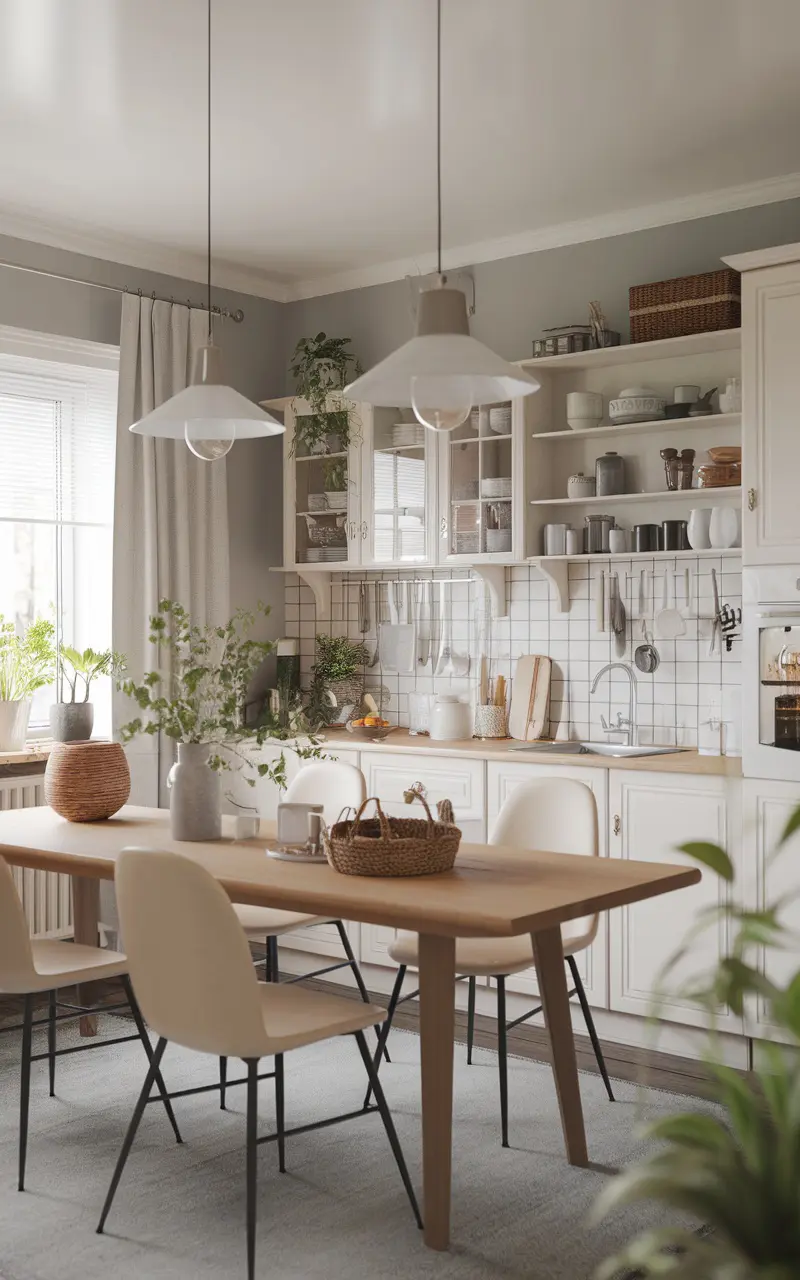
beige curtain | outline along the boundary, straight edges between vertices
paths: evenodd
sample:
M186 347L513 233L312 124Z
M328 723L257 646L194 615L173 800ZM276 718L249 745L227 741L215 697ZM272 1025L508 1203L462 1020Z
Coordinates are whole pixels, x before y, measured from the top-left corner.
M193 456L184 442L149 438L130 433L129 426L189 384L195 352L206 340L207 316L184 306L124 295L121 326L114 535L113 645L127 656L129 672L137 678L156 665L156 654L149 641L149 618L162 598L177 600L187 608L194 623L219 623L229 617L229 549L225 460L207 464ZM166 776L175 756L171 740L142 735L127 748L132 776L131 803L167 806ZM114 707L114 731L137 714L134 704L117 692Z

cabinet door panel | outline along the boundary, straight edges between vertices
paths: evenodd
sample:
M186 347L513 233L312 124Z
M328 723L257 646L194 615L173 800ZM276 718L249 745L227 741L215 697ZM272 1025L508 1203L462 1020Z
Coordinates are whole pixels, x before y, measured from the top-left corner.
M606 769L571 768L557 765L518 763L501 764L490 760L487 771L488 832L490 836L498 815L507 798L516 787L531 779L568 777L584 783L592 789L597 806L600 855L607 856L607 773ZM607 915L600 918L597 937L591 947L577 954L576 959L588 999L595 1008L608 1008L607 951ZM535 969L509 977L506 989L536 996L538 992Z
M788 817L800 803L800 784L757 780L747 780L744 785L744 819L745 847L754 852L748 862L749 881L748 902L759 911L785 895L792 897L781 912L781 920L792 935L788 949L770 951L761 958L760 967L775 982L785 985L800 968L800 948L797 943L800 932L800 899L797 894L799 880L797 862L800 851L800 832L794 835L778 856L772 856ZM750 1011L755 1035L771 1038L781 1038L770 1021L765 1003L759 998L753 1001Z
M743 507L743 559L746 564L796 564L800 556L800 523L798 519L796 478L800 469L800 434L797 429L797 408L800 397L800 365L796 357L800 339L800 263L744 273L743 282L743 484L745 496ZM751 489L755 491L753 507L746 498Z
M727 807L733 784L724 779L689 776L657 775L609 770L610 857L649 862L680 864L692 861L677 851L677 846L692 840L722 844L738 864L738 850L728 844ZM654 1012L661 971L694 921L697 912L725 901L723 882L707 871L698 885L611 912L609 920L611 1010L645 1016ZM712 968L727 951L730 931L724 919L694 942L689 956L669 975L670 990ZM689 1025L705 1026L705 1017L687 1000L675 994L658 1001L658 1017ZM732 1031L742 1031L742 1021L727 1011L720 1011L720 1026ZM729 830L736 832L733 820Z
M417 781L422 781L426 788L426 797L432 809L439 800L447 798L452 802L457 823L461 826L465 839L480 842L485 839L485 809L484 762L474 760L440 757L426 758L422 765L417 758L397 753L363 751L361 755L361 767L367 779L367 791L370 796L378 796L385 811L392 816L425 816L422 807L416 802L413 807L404 803L403 793Z

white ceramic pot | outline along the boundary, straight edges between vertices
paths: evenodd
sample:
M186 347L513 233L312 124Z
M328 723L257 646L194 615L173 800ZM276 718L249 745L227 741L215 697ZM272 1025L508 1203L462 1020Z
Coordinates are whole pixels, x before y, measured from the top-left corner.
M567 497L575 499L584 499L594 497L596 492L596 481L594 476L586 476L583 472L578 472L568 478L567 489Z
M710 544L712 548L726 549L736 545L739 532L739 524L737 512L734 507L714 507L711 513L709 529Z
M687 535L690 547L696 550L707 549L711 547L710 534L710 524L712 512L712 508L691 509L687 529Z
M436 698L431 717L430 740L466 740L472 737L472 718L469 704L460 701L456 695L440 694Z
M0 701L0 750L12 752L23 751L26 744L32 699L24 699L13 701Z
M609 531L609 552L613 554L622 554L628 551L627 532L625 529L614 528Z
M221 776L209 767L210 746L206 744L194 744L178 743L178 762L172 766L166 783L170 789L170 825L173 839L180 841L205 841L221 839Z
M601 394L594 392L579 392L568 392L566 399L566 413L568 425L575 430L597 427L603 418L603 398Z

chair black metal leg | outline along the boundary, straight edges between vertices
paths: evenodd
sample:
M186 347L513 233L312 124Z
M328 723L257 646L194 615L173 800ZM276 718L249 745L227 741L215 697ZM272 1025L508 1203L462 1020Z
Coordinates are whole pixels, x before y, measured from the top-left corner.
M274 1059L275 1079L276 1125L278 1136L277 1144L279 1156L279 1172L285 1172L284 1103L284 1061L283 1054L277 1054Z
M476 991L476 978L472 975L468 981L468 1013L467 1036L467 1064L472 1065L472 1057L474 1029Z
M48 1056L49 1078L49 1096L54 1098L55 1094L56 1046L56 1015L57 1009L56 990L48 992Z
M398 970L397 977L392 991L387 1009L387 1016L381 1028L373 1061L376 1073L379 1069L383 1053L391 1028L395 1011L398 1003L407 966L401 965ZM371 1099L372 1089L370 1084L365 1096L364 1107L369 1106Z
M219 1061L220 1097L220 1110L226 1110L226 1095L227 1073L227 1057L220 1056Z
M21 1069L20 1104L19 1164L18 1177L18 1191L24 1191L27 1146L30 1089L32 1034L33 1001L31 995L25 995L24 1012Z
M505 989L505 977L497 977L497 1011L499 1076L502 1144L504 1148L508 1148L508 1085L507 1052L506 998Z
M566 958L575 987L601 1075L610 1101L615 1101L600 1042L596 1030L592 1014L574 956L570 955Z
M158 1074L160 1065L167 1043L163 1036L158 1041L143 1085L134 1110L117 1162L98 1225L96 1233L102 1233L126 1162L134 1140L152 1088Z
M265 955L264 980L268 983L272 981L271 972L271 964L272 956L271 939L268 935L265 939Z
M355 1036L370 1083L370 1091L374 1093L383 1124L414 1214L418 1227L422 1230L423 1224L413 1185L410 1178L401 1147L379 1078L377 1069L370 1056L368 1047L363 1032L358 1031Z
M150 1040L136 999L128 975L121 975L121 982L140 1038L149 1061L153 1062L153 1052ZM161 1071L158 1069L154 1078L166 1112L176 1138L176 1143L182 1143L182 1139Z
M247 1105L246 1128L246 1215L248 1280L255 1279L256 1210L257 1137L258 1059L247 1059Z
M270 974L269 981L276 983L280 983L278 940L276 936L271 936L268 940L268 946L270 950Z
M337 919L335 923L350 967L364 1003L369 1004L370 1000L369 995L357 962L348 936L343 921ZM377 1038L380 1039L381 1029L380 1024L375 1024L374 1029ZM391 1061L385 1044L382 1052L387 1062Z

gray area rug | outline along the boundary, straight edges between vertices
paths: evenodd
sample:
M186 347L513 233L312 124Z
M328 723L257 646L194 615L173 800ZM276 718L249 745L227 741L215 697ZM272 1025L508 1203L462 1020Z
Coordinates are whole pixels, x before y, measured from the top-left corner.
M588 1280L596 1266L642 1226L665 1224L658 1207L633 1209L596 1228L586 1227L587 1211L612 1170L644 1154L633 1133L636 1122L702 1103L616 1082L617 1103L609 1104L599 1077L583 1074L581 1084L592 1169L574 1170L565 1161L551 1072L546 1066L516 1059L509 1060L511 1150L500 1148L496 1058L480 1049L470 1069L459 1045L456 1051L452 1249L445 1255L426 1250L417 1231L377 1114L289 1140L286 1175L277 1173L277 1149L270 1143L260 1149L257 1275L291 1280L381 1280L430 1276L448 1280ZM162 1108L148 1107L103 1237L94 1234L99 1211L146 1066L141 1046L131 1043L58 1059L57 1098L47 1098L46 1063L34 1064L26 1193L16 1192L19 1036L0 1036L0 1276L7 1280L222 1280L245 1276L244 1207L244 1089L230 1091L228 1113L219 1112L215 1094L175 1102L186 1145L176 1146ZM298 1124L359 1106L366 1082L356 1045L348 1039L294 1052L286 1060L287 1124ZM392 1063L381 1072L415 1185L420 1188L419 1041L414 1035L392 1032ZM213 1081L216 1061L170 1046L162 1067L171 1090ZM272 1081L260 1085L261 1129L268 1132L273 1118Z

